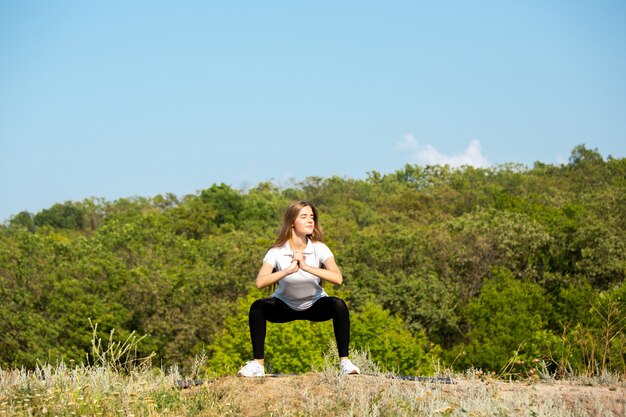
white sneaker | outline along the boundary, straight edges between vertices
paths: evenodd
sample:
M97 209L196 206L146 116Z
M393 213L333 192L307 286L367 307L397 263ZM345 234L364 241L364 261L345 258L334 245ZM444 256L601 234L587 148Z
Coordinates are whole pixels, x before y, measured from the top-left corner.
M265 376L264 366L255 360L251 361L245 363L247 364L237 372L237 376L244 377L261 377Z
M341 373L344 374L358 374L360 373L360 369L356 366L348 359L344 359L340 361L340 365Z

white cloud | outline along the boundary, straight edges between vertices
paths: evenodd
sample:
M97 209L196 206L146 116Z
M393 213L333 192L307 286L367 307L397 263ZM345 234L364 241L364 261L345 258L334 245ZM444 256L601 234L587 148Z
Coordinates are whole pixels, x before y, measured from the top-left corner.
M459 167L465 165L477 167L486 167L490 165L488 159L482 154L480 142L475 139L471 140L464 152L460 154L450 155L445 155L441 153L430 144L424 145L420 145L412 134L406 134L403 140L396 145L396 150L408 151L408 158L410 162L422 165L448 165L452 167Z
M561 155L563 154L557 154L556 159L556 165L567 165L569 161L567 161L569 160Z

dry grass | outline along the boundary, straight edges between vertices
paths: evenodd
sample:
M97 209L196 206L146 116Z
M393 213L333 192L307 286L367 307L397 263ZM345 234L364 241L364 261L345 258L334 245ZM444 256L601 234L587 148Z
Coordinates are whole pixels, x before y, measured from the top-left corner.
M81 415L130 416L417 416L626 416L626 383L620 378L598 378L563 382L548 378L522 382L507 382L472 372L453 376L453 384L406 381L382 374L372 364L364 363L367 375L341 376L333 363L321 369L302 375L248 379L229 376L206 380L200 385L186 389L175 388L175 381L182 378L177 369L164 370L144 368L126 372L103 366L41 366L34 371L16 370L0 370L0 416L77 416Z
M432 384L365 375L346 377L337 376L330 379L325 374L313 373L305 375L253 380L242 380L235 377L222 378L194 389L195 392L219 393L223 400L217 407L207 411L207 415L288 416L487 416L623 416L626 411L624 401L624 387L590 387L567 383L545 384L510 383L499 381L457 379L455 384Z
M451 375L440 372L440 377L451 377L454 383L407 381L381 372L365 353L352 352L353 360L362 368L363 375L340 376L335 357L326 357L324 366L306 374L248 379L232 376L209 378L204 356L197 358L196 363L184 377L176 367L167 370L151 368L146 358L138 360L132 355L128 356L137 340L131 337L123 343L110 342L104 349L96 336L94 327L94 347L89 365L42 365L31 371L0 369L0 416L282 416L555 416L626 416L626 382L622 376L603 375L593 378L571 378L566 382L544 372L527 381L508 382L480 372L469 371L463 375ZM204 375L202 384L183 389L176 387L179 380L196 380Z

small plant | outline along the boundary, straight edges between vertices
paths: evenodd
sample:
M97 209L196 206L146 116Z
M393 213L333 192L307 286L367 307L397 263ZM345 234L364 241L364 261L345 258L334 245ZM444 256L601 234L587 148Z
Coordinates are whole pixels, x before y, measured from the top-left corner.
M93 324L90 318L89 321L92 331L92 340L91 353L87 355L87 362L99 367L110 368L117 371L126 371L128 374L135 370L145 370L151 368L153 356L157 355L153 352L149 355L145 357L138 357L138 343L148 335L137 337L134 330L124 341L115 341L114 336L115 328L110 331L108 342L104 347L101 339L97 333L98 323Z
M323 362L322 366L312 366L312 371L330 375L339 375L340 371L339 366L339 360L337 353L336 341L331 338L328 342L328 346L323 355ZM379 366L372 360L369 351L356 349L351 348L349 354L351 361L359 367L362 374L378 375L382 375L382 372Z

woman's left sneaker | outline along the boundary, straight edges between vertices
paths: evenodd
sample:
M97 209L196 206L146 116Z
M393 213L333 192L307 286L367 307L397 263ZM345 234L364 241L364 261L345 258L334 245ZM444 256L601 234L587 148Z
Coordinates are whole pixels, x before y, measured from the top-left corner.
M358 374L360 373L360 369L356 366L348 359L344 359L340 361L340 367L342 374Z

